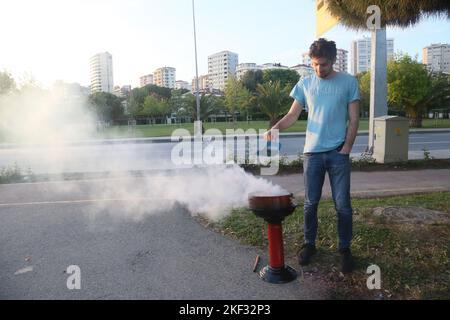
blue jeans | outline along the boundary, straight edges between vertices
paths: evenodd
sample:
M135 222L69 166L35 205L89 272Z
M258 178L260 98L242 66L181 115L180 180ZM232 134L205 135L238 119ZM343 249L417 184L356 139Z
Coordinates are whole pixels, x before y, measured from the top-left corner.
M340 154L336 149L328 152L305 154L304 161L304 178L305 188L304 223L305 243L315 245L317 236L318 222L317 212L319 203L322 195L322 190L326 172L328 172L334 202L338 217L339 249L343 249L350 248L353 235L353 212L351 204L350 191L351 165L349 155Z

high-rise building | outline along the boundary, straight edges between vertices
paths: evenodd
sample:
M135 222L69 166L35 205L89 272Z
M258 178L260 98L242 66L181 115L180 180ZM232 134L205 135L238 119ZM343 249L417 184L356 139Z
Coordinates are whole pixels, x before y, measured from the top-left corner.
M203 92L207 92L210 91L210 83L209 79L207 75L201 75L203 76L199 76L199 91ZM198 78L194 78L192 81L192 87L191 91L194 92L198 91L197 90L197 86L196 79Z
M90 58L90 75L91 85L90 87L91 93L101 92L114 93L113 73L113 69L112 56L108 51L103 53L99 53Z
M267 63L260 65L255 64L257 63L242 63L237 66L236 74L236 78L241 79L244 74L248 71L253 71L260 70L262 71L267 70L282 69L286 70L290 68L279 63Z
M223 51L212 55L208 57L208 75L210 83L210 86L214 89L222 90L223 91L228 80L231 75L235 75L238 63L238 54L228 51Z
M251 71L255 71L263 69L260 66L255 63L242 63L238 65L236 71L236 75L237 79L242 79L246 72Z
M336 62L334 66L334 70L341 72L348 73L348 51L341 49L337 49L337 55Z
M131 90L131 85L126 85L121 87L119 86L115 86L114 89L114 94L119 97L124 98L128 97L130 95L132 88Z
M363 39L359 39L352 42L351 49L351 74L355 75L362 72L370 71L371 67L371 38L363 37ZM394 39L387 39L387 52L388 60L394 57Z
M423 64L427 65L429 70L435 72L439 72L450 73L450 44L442 44L433 44L423 49Z
M270 70L281 69L285 70L289 69L289 67L285 66L280 63L266 63L260 66L262 70Z
M309 57L309 52L305 53L302 54L303 65L310 66L312 66L312 62L310 56Z
M191 86L187 81L179 80L175 82L175 89L179 90L183 89L191 91L189 90L191 90Z
M308 76L314 73L314 71L312 67L304 64L300 64L292 67L290 67L290 69L295 71L302 77Z
M173 89L175 88L176 76L176 69L171 67L163 67L154 71L153 76L154 84L158 86Z
M147 85L152 85L154 83L153 78L154 80L153 74L150 74L140 77L140 87L145 87Z

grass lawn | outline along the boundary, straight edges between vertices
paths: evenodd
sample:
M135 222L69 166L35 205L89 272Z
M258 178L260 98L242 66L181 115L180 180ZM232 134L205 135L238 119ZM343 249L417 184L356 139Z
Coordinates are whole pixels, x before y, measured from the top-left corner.
M192 136L193 132L193 124L183 124L179 125L139 125L131 129L126 126L117 126L105 129L104 131L98 133L99 138L132 138L155 137L166 137L171 136L174 130L179 129L185 129L189 131ZM236 129L242 129L245 131L249 129L255 129L258 133L260 129L263 130L267 129L268 125L268 121L254 121L249 123L245 122L240 122L236 123ZM233 123L218 122L216 123L204 123L205 130L214 129L219 129L224 135L227 129L233 129ZM306 121L299 121L286 132L306 132Z
M141 125L132 127L124 126L115 126L107 128L97 132L92 138L97 139L113 139L136 138L165 137L170 137L174 130L181 128L189 131L192 136L193 132L193 124L182 124L180 125ZM260 129L265 131L268 127L268 121L253 121L249 123L245 122L237 122L236 129L242 129L245 131L249 129L255 129L258 133ZM424 120L423 125L423 129L436 128L450 128L450 119L441 119L437 121L433 120ZM206 130L214 128L219 130L223 133L225 133L226 129L233 129L233 123L208 123L203 124ZM299 121L285 132L306 132L306 121ZM14 139L2 136L1 129L0 131L0 143L15 143ZM361 120L360 126L360 130L369 130L369 125L368 120Z
M337 247L336 214L332 201L324 201L320 203L319 214L318 253L314 258L312 265L304 268L304 272L310 271L315 280L325 282L330 289L331 298L342 299L373 299L382 294L385 299L450 299L450 224L421 225L388 223L372 215L372 211L375 207L396 206L415 206L450 213L450 192L424 194L371 199L354 199L354 240L352 248L357 265L356 271L350 275L344 276L339 272L340 262ZM212 224L213 228L238 239L247 244L267 248L266 227L264 220L258 218L246 209L237 210L220 222ZM296 254L303 241L303 210L299 208L284 223L285 256L296 261ZM381 267L382 290L372 291L367 289L366 283L368 276L365 271L372 263ZM298 271L300 266L293 265Z
M171 136L174 130L180 128L188 130L192 136L193 132L193 124L184 124L180 125L140 125L133 128L129 128L126 126L117 126L105 129L104 131L98 133L98 138L132 138L155 137L164 137ZM254 129L258 131L261 129L264 130L268 128L268 121L253 121L249 123L245 122L239 122L235 125L237 129L242 129L245 131L249 129ZM450 128L450 119L441 119L437 121L433 120L424 120L423 125L423 129L436 128ZM233 129L233 123L205 123L204 125L206 130L213 128L225 133L226 129ZM295 125L288 129L286 132L306 132L306 121L298 121ZM369 130L369 124L368 120L362 120L360 124L360 130Z

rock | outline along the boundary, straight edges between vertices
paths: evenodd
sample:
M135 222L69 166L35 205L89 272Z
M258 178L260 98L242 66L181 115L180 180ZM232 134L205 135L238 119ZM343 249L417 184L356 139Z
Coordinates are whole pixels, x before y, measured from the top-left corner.
M398 223L423 224L439 224L448 223L450 220L449 214L443 212L426 209L424 208L408 206L404 207L391 206L389 207L378 207L373 210L373 215L377 217L386 218L389 222Z

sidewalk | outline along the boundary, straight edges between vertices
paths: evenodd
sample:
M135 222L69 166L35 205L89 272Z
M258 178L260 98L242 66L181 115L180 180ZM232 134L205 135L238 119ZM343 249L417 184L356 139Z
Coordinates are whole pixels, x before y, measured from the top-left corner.
M357 171L352 173L352 197L371 197L400 195L429 192L450 191L450 169L443 169L439 170L394 171L365 172ZM304 198L304 183L302 174L292 174L280 176L263 177L272 182L281 186L288 191L294 194L295 198ZM323 198L331 198L331 191L329 181L327 176L323 190Z

